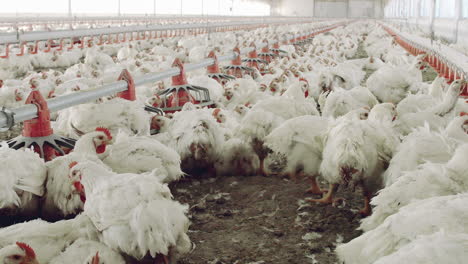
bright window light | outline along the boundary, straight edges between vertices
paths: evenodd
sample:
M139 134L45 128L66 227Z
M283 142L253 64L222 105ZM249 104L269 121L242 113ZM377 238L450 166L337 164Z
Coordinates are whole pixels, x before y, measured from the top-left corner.
M257 15L261 16L265 16L270 14L270 7L267 3L254 2L238 1L234 1L233 10L233 15L237 15L238 16L242 15L253 16Z
M265 16L270 15L270 5L262 2L241 0L155 0L124 0L120 0L120 8L121 14L146 14L151 15L154 11L154 3L156 3L156 14L181 14L181 7L183 15L213 15L256 16ZM68 14L68 0L14 0L3 3L0 13L19 14L31 13L44 16L54 14ZM96 14L107 15L115 15L118 11L118 0L72 0L72 13L76 15Z
M468 0L463 0L462 5L462 10L463 16L464 18L468 18Z
M180 14L181 6L181 1L179 0L169 0L171 1L165 0L157 0L156 3L156 13L159 14Z
M118 10L118 1L112 0L102 0L98 1L94 0L81 0L77 1L72 0L72 13L75 14L117 14ZM62 2L69 2L66 0ZM121 0L121 7L123 3ZM45 1L41 0L39 1ZM49 1L51 0L46 0Z
M430 7L431 3L429 2L432 0L421 0L421 5L420 16L425 17L429 17L430 15Z
M442 0L436 0L436 16L439 17L448 18L455 17L455 0L446 0L440 1Z
M0 10L0 13L66 13L68 9L68 1L60 0L38 0L36 1L32 0L16 0L12 1L2 1L2 6ZM94 2L99 2L98 0Z

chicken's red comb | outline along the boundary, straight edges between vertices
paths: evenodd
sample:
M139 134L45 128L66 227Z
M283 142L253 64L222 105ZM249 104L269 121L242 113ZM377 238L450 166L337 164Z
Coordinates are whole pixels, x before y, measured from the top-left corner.
M222 109L216 108L213 112L213 116L217 116L221 110Z
M110 132L107 128L102 127L98 127L97 126L96 131L99 131L105 133L109 140L113 139L112 138L112 136Z
M300 79L299 77L299 81L306 81L304 82L309 83L306 79L301 77Z
M20 242L16 242L16 245L22 249L26 254L27 256L31 258L35 258L36 256L35 252L34 251L28 244Z
M74 161L69 164L69 169L70 169L77 165L79 163L76 161Z
M98 253L97 251L95 256L93 256L91 263L92 264L99 264L99 251Z
M462 112L461 111L460 116L466 116L464 115L468 116L468 113L466 112Z

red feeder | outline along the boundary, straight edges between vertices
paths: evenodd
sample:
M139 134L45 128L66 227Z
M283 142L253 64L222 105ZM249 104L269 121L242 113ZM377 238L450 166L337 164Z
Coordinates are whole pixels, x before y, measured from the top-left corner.
M6 43L8 44L5 44L5 55L0 56L0 58L8 58L9 56L9 51L10 53L9 46L10 48L10 43Z
M273 59L273 58L277 56L277 54L270 52L269 46L268 44L268 40L264 39L263 42L264 43L266 43L266 46L262 48L261 53L258 54L258 57L263 60L267 62L269 65Z
M214 105L214 102L210 99L209 90L203 87L188 84L186 78L184 66L182 62L177 58L174 62L172 66L180 68L180 74L172 77L172 84L173 86L165 90L158 94L161 98L163 102L160 106L162 111L172 113L181 110L186 103L190 103L200 105L201 107Z
M460 96L467 98L468 98L468 82L465 77L467 77L462 75L461 78L463 81L464 79L464 83L461 89L461 93ZM466 102L468 103L468 99Z
M37 113L38 117L30 120L24 121L22 135L8 141L8 145L13 149L28 148L33 147L35 152L39 153L41 157L47 161L52 160L55 156L66 154L62 148L73 149L76 141L73 139L58 136L54 134L50 124L50 113L45 99L38 90L33 90L30 94L25 103L35 105L39 109Z
M242 78L244 74L250 74L254 71L252 68L248 67L242 65L242 61L240 57L240 51L238 47L237 47L233 50L236 54L237 52L237 57L233 60L231 61L231 65L226 66L224 67L227 71L229 75L233 75L237 78Z
M136 101L136 93L134 80L129 71L125 69L123 69L118 79L118 81L123 81L127 82L127 89L126 91L118 92L117 97L127 100L132 101ZM161 109L145 104L144 108L146 111L155 113L159 114L163 113Z
M127 82L127 87L128 87L126 91L121 92L117 94L118 97L131 101L135 101L136 99L135 85L134 82L133 78L128 70L124 69L121 73L118 79L118 81L121 81L122 80Z
M281 53L286 54L287 54L287 52L283 50L280 49L279 41L277 41L277 42L273 44L273 48L270 49L273 53L279 56Z
M256 51L256 45L252 42L250 46L250 47L254 49L252 51L248 53L248 58L241 60L244 62L246 62L248 67L255 68L258 70L264 67L261 67L261 64L268 64L266 61L259 58L258 59L258 55Z
M220 83L220 84L224 85L230 80L236 79L234 78L236 77L229 75L220 72L218 59L214 51L211 51L208 56L208 58L212 58L214 60L214 64L207 67L208 75L209 77L214 79Z

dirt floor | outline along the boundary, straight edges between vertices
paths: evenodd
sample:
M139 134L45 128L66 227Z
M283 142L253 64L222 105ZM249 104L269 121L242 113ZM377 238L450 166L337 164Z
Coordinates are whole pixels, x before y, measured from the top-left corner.
M175 199L181 202L191 204L190 215L192 223L189 234L196 247L192 252L179 260L179 264L199 264L203 263L218 264L224 263L228 264L293 263L318 263L322 264L333 263L337 261L333 251L338 242L347 242L361 233L357 229L361 217L356 213L361 205L361 196L348 190L340 190L337 196L345 198L345 203L335 207L328 205L320 205L304 200L315 197L304 192L309 187L306 180L296 183L280 176L268 177L257 176L249 177L239 177L223 177L198 180L187 179L172 186Z
M4 132L0 132L0 142L8 140L14 138L19 135L21 134L22 127L21 123L20 125L16 125L10 130Z

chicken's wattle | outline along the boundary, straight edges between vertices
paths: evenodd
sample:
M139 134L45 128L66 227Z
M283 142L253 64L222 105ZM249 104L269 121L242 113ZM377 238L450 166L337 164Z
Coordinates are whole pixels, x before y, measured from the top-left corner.
M96 147L96 152L97 154L101 154L105 152L106 150L106 144L102 144Z
M80 200L84 203L85 203L86 199L84 187L81 183L82 182L77 181L73 183L74 188L76 189L80 196Z

